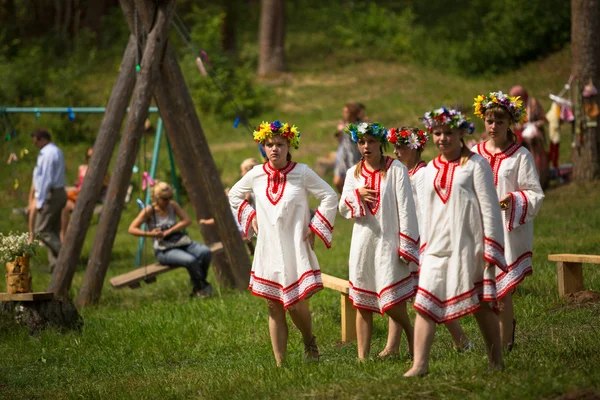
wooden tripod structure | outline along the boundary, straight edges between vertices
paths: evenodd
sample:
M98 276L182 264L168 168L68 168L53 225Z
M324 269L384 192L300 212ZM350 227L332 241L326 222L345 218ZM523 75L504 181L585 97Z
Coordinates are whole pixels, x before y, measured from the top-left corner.
M222 242L224 251L214 256L213 263L220 285L245 289L249 281L250 261L229 207L219 175L173 49L168 40L168 33L177 0L119 0L132 34L124 53L119 74L112 90L93 150L86 177L83 183L48 290L60 298L67 298L96 202L100 194L103 179L108 169L108 162L116 144L128 104L131 98L130 110L127 116L105 202L77 303L80 308L99 300L107 271L127 189L152 98L156 101L184 183L198 218L215 218L216 225L201 227L201 232L208 243ZM138 38L141 33L147 35L145 48L141 48ZM140 54L141 50L141 67L136 79L136 61Z

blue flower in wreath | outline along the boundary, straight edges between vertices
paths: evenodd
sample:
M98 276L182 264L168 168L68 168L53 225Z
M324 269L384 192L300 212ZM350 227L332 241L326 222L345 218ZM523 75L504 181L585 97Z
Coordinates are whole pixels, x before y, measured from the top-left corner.
M281 120L276 120L271 123L271 130L274 132L279 130L283 125L280 121Z

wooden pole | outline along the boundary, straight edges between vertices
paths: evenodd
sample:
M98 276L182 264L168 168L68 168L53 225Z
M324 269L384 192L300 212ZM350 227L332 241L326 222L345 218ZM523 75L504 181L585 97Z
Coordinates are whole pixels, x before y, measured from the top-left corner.
M197 218L215 218L215 226L200 226L201 233L208 243L222 242L225 251L213 256L213 266L220 284L244 290L248 287L251 265L245 247L234 220L222 183L187 86L177 60L175 52L171 45L167 44L160 78L155 89L155 99L166 128L168 138L189 197L193 204ZM145 0L146 7L137 7L143 24L149 25L152 1ZM126 12L128 23L132 26L131 12Z
M155 22L148 34L146 47L144 51L141 66L121 142L99 225L82 286L77 301L78 307L83 307L99 300L110 258L123 206L127 188L131 178L132 170L144 128L144 123L147 117L154 87L160 75L160 65L168 39L168 31L174 10L175 0L168 0L160 3L157 10Z
M93 210L100 196L105 176L108 170L108 165L118 139L121 126L135 83L135 63L136 41L134 36L130 36L129 41L123 56L119 73L109 98L93 149L93 154L88 164L87 173L77 200L66 235L65 240L59 254L56 267L53 274L48 288L48 292L54 292L56 297L67 297L79 260L86 234L93 216Z

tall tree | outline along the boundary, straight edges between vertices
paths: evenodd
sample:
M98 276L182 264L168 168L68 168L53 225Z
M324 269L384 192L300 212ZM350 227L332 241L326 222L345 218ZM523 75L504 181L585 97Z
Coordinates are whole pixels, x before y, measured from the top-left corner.
M284 54L285 56L285 19L284 0L261 0L261 10L259 40L259 55L258 76L267 76L276 74L285 71Z
M572 60L572 73L578 78L582 86L592 82L596 85L600 85L600 0L571 0L571 38ZM583 120L576 122L580 124L581 134L578 145L573 151L573 179L581 182L600 179L600 130L598 126L599 116L589 117L582 111ZM599 95L584 100L586 103L598 105ZM576 95L581 97L581 91Z

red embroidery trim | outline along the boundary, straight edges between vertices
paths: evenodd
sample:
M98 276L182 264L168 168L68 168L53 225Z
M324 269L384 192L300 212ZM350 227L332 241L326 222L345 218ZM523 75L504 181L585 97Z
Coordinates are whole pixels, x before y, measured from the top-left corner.
M494 176L494 185L497 186L498 184L500 166L504 160L510 157L518 150L520 146L516 143L512 143L508 148L503 151L499 152L495 154L492 154L485 148L485 142L477 144L477 152L485 158L490 164L492 168Z
M459 163L460 157L454 160L447 162L441 161L441 155L433 160L435 168L438 170L434 180L434 188L438 196L443 203L446 204L450 197L453 182L454 172Z
M269 162L263 163L263 169L267 175L268 179L268 183L266 191L266 195L270 202L274 205L276 205L282 197L284 192L287 180L287 174L293 170L297 163L293 162L289 162L285 167L279 170L272 168Z
M409 175L409 177L411 177L419 170L427 166L427 162L426 164L423 160L420 160L412 169L408 171Z
M365 202L368 208L372 215L376 214L379 208L380 204L380 196L381 174L381 169L372 171L369 170L363 161L361 170L361 174L365 181L364 186L376 191L376 202ZM390 157L386 157L385 171L387 171L391 165L394 160Z

